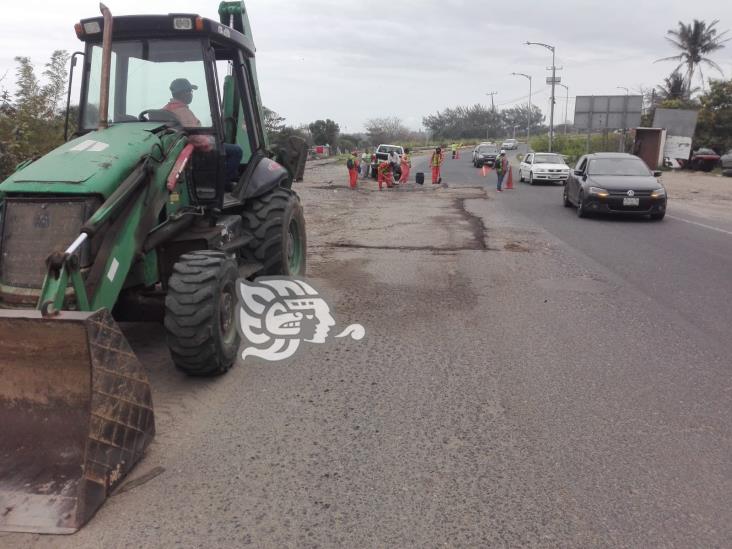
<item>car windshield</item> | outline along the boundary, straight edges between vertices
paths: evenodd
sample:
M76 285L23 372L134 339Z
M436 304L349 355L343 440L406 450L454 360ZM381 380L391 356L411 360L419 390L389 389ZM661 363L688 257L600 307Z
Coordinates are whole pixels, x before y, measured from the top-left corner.
M401 154L402 150L401 147L395 146L382 146L380 147L379 148L379 152L384 153L390 153L395 152L399 154Z
M190 127L212 127L212 119L205 74L202 43L198 40L152 40L117 41L113 43L110 77L109 117L112 123L137 121L140 112L151 109L162 109L172 100L171 85L177 79L179 84L184 79L198 90L192 90L192 100L187 106L182 102L182 106L194 115L179 117L184 125ZM98 126L102 55L101 43L90 45L88 84L86 97L82 102L83 117L82 126L86 129L92 129Z
M536 154L534 158L534 164L564 164L564 160L561 156L554 154Z
M479 148L478 152L484 154L493 154L497 153L497 149L494 147L487 146L483 146Z
M649 176L651 173L642 160L634 158L599 158L590 160L588 174L593 175L637 176Z

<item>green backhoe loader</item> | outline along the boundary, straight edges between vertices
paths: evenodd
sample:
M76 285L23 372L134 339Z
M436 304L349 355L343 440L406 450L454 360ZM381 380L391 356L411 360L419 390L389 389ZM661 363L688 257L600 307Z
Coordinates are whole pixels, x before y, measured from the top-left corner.
M273 152L267 142L258 87L251 30L243 2L221 2L217 21L190 14L115 17L102 5L102 17L81 20L74 29L86 48L73 56L82 60L78 129L62 146L34 161L25 163L0 185L0 530L70 534L83 526L139 459L154 436L153 406L147 376L116 322L120 320L163 320L173 363L188 375L220 375L233 365L241 339L236 328L236 279L265 275L304 275L306 237L302 206L291 184L303 176L306 147L294 138Z

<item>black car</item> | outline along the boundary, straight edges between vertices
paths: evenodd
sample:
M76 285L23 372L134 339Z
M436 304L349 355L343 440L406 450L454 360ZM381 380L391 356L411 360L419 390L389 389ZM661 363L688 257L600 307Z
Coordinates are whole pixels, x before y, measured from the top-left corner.
M649 215L651 219L662 220L666 212L667 196L665 189L658 179L662 175L660 171L652 172L640 158L626 153L596 153L582 156L570 175L563 192L563 200L566 207L576 206L578 217L585 217L592 213L608 213L630 215Z
M494 146L488 145L479 145L474 152L474 157L473 161L474 167L480 168L486 164L490 166L493 166L499 153L498 149Z

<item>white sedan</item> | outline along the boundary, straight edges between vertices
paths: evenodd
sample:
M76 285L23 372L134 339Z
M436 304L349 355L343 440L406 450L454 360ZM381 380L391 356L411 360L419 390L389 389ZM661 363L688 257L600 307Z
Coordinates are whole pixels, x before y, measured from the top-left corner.
M531 186L536 182L558 182L564 185L568 179L570 170L564 159L561 155L553 153L538 153L528 153L522 161L519 168L519 180L523 182L527 181Z

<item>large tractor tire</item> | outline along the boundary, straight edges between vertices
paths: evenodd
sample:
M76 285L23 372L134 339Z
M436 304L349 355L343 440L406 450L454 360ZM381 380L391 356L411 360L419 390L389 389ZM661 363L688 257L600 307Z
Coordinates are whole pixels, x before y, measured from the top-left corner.
M304 276L306 269L306 235L303 211L299 198L295 192L284 188L277 188L271 192L259 197L248 200L242 217L244 229L254 235L254 241L241 251L244 259L261 263L264 269L259 274L267 275Z
M238 275L237 262L219 251L197 251L182 255L175 264L168 285L168 291L165 302L166 310L164 323L167 333L167 341L175 366L192 376L206 376L222 374L230 368L235 360L241 338L236 328L236 310L237 304L236 281Z

